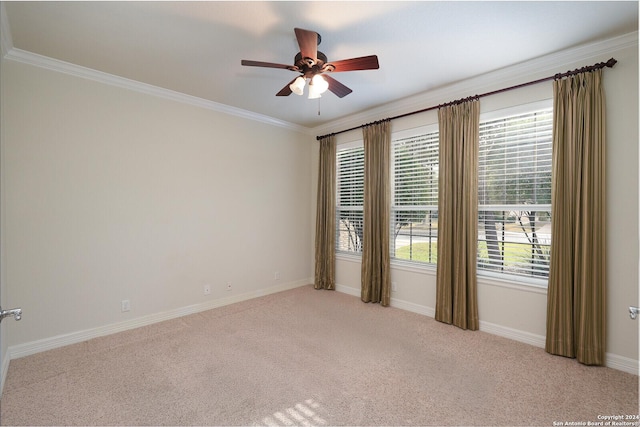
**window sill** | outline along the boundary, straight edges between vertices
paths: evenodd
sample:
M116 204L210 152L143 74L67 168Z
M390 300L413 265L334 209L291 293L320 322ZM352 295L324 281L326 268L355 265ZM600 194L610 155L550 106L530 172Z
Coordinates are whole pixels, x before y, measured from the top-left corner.
M391 267L399 270L425 274L436 276L436 264L419 263L407 261L396 259L391 259Z
M547 293L547 280L539 279L531 279L515 276L510 276L514 278L512 279L508 276L493 275L490 273L483 272L477 274L477 280L479 285L484 285L500 287L546 295Z
M339 253L337 252L335 256L336 260L346 261L356 263L361 263L362 259L362 258L361 254L350 254L341 252Z
M484 272L480 272L477 276L478 284L484 286L493 286L546 295L547 293L547 280L541 279L531 279L515 276L504 276ZM435 276L437 272L435 264L421 264L392 259L391 266L393 269L428 275ZM357 263L361 263L362 259L361 254L357 254L336 253L336 260Z

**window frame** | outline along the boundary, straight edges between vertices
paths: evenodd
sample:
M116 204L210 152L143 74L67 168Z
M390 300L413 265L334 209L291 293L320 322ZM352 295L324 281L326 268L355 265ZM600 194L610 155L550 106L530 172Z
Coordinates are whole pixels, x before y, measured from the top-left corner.
M340 232L341 234L340 217L339 213L341 210L358 211L364 213L364 206L340 206L340 184L338 175L339 173L339 167L338 156L339 152L344 150L364 148L364 143L363 139L359 139L339 144L338 145L336 151L336 191L335 222L336 226L334 231L335 233L335 253L338 258L343 257L350 259L361 259L362 251L349 251L340 249Z
M425 262L409 259L396 257L395 214L399 210L403 210L402 207L414 209L422 209L430 211L435 211L437 216L438 209L437 196L435 205L418 205L410 206L396 205L396 183L395 168L396 164L395 153L396 155L395 146L397 141L424 136L435 133L439 134L439 127L438 123L434 123L393 132L391 136L390 183L391 190L390 199L390 225L389 223L390 256L391 262L401 265L426 267L435 270L436 262ZM437 227L435 239L437 242ZM431 237L429 234L429 242L431 242Z
M538 101L507 107L483 113L480 114L480 124L491 121L503 119L536 112L550 109L553 116L553 99L549 98ZM548 282L548 276L544 277L527 276L505 272L495 272L477 267L477 275L478 279L484 278L487 279L503 281L537 287L546 289ZM510 210L508 206L516 206L514 205L484 205L486 209L481 209L480 200L478 206L478 212L495 210ZM552 211L551 201L549 204L535 205L527 205L530 207L544 208L545 211ZM480 227L480 219L478 216L478 227ZM477 240L479 245L480 239Z
M393 224L394 219L393 215L395 204L395 169L394 146L396 140L403 139L439 131L439 126L437 122L392 132L390 176L391 180L390 233L390 243L391 265L396 268L423 273L435 274L437 264L419 261L396 258L393 251L395 244L393 240L394 229ZM479 282L519 287L526 289L543 291L547 289L548 277L539 278L501 272L493 272L477 268L477 277ZM480 113L480 123L534 112L546 109L553 109L553 102L551 98L497 109ZM338 250L338 239L336 238L336 258L354 262L361 260L361 252ZM363 138L357 139L338 144L337 151L352 148L364 146ZM339 233L338 200L336 200L336 237ZM477 226L481 225L478 217Z

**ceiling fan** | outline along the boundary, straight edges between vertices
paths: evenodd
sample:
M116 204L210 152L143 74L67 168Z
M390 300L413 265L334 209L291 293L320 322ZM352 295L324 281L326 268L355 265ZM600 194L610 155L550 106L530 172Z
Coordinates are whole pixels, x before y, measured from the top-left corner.
M280 90L275 96L287 96L293 93L301 96L306 82L309 78L309 99L319 98L327 89L341 98L349 94L352 90L328 75L328 73L361 70L379 69L378 57L374 55L329 62L325 54L316 49L321 41L321 35L313 31L298 28L294 29L300 52L295 56L293 65L289 65L274 63L249 60L242 60L241 65L246 66L287 69L301 74Z

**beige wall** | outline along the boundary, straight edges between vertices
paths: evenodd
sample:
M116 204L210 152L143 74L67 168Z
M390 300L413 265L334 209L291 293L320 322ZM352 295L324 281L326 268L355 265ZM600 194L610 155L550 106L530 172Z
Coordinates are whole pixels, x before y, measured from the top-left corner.
M637 372L639 322L629 319L628 306L638 304L638 238L639 234L638 199L638 50L636 33L634 46L625 46L607 53L599 52L591 58L580 51L582 58L574 62L563 62L561 57L553 66L554 72L535 71L511 81L504 77L509 73L501 72L502 79L495 79L485 76L476 83L464 81L463 90L452 86L450 95L441 90L438 98L428 99L419 109L478 93L483 93L606 60L613 56L619 61L615 68L605 70L604 76L607 105L607 183L608 199L607 220L608 280L607 305L608 365L616 367ZM544 344L546 313L546 290L503 281L479 278L478 294L481 329L540 346ZM435 305L435 268L407 268L395 263L392 267L392 282L397 283L397 290L392 293L392 305L433 316ZM546 82L532 86L480 99L482 112L488 112L523 104L552 98L552 83ZM338 258L336 269L336 280L339 290L356 295L360 292L360 263L358 259ZM397 131L437 123L437 112L431 111L391 122L393 131ZM362 137L359 130L338 135L338 143L346 143ZM388 106L388 110L393 111L393 106Z
M2 136L0 173L2 178L2 306L21 306L25 314L22 321L3 328L2 354L10 350L84 331L228 299L230 295L253 295L285 285L295 286L308 281L313 273L313 236L318 155L316 142L310 135L11 61L2 61ZM628 305L638 305L638 58L637 37L634 46L576 61L554 62L553 73L615 57L620 62L605 74L608 108L608 177L608 353L621 363L638 360L638 321L629 320ZM546 292L517 284L480 279L479 300L482 329L539 345L545 334ZM432 315L435 304L435 274L434 270L393 266L392 279L399 289L391 295L396 306ZM439 90L432 100L416 102L415 109L549 75L544 69L512 80L504 77L468 82L453 91ZM482 99L482 111L491 111L552 97L550 82ZM341 291L360 295L360 261L338 259L336 280ZM350 123L344 120L313 133L321 134L404 112L392 104ZM437 122L435 111L394 121L394 131ZM339 143L359 138L359 131L339 135ZM132 311L122 314L119 302L129 298ZM203 284L212 284L212 295L203 296ZM273 272L280 271L280 282L273 280ZM227 281L232 283L233 291L225 291Z
M311 135L7 60L3 67L3 196L4 274L7 305L23 307L24 318L7 329L9 348L156 314L241 295L253 295L276 288L306 284L312 275L313 219L310 168L314 141ZM121 313L121 300L130 299L131 312ZM203 285L211 284L211 295L204 296ZM232 291L226 291L226 282L232 282Z

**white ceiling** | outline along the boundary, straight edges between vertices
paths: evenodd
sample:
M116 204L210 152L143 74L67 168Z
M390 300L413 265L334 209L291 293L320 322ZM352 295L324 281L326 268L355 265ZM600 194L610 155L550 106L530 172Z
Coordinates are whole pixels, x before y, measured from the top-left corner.
M295 2L204 1L200 2L4 2L6 14L4 34L10 34L9 47L37 54L237 108L308 128L314 128L333 120L472 77L566 49L638 31L638 1L492 2L419 1ZM298 49L293 27L317 31L323 39L319 48L330 61L375 54L379 57L380 69L337 73L332 76L352 89L353 93L341 99L328 92L318 101L295 95L276 97L276 93L297 75L288 70L240 66L241 59L291 64Z

